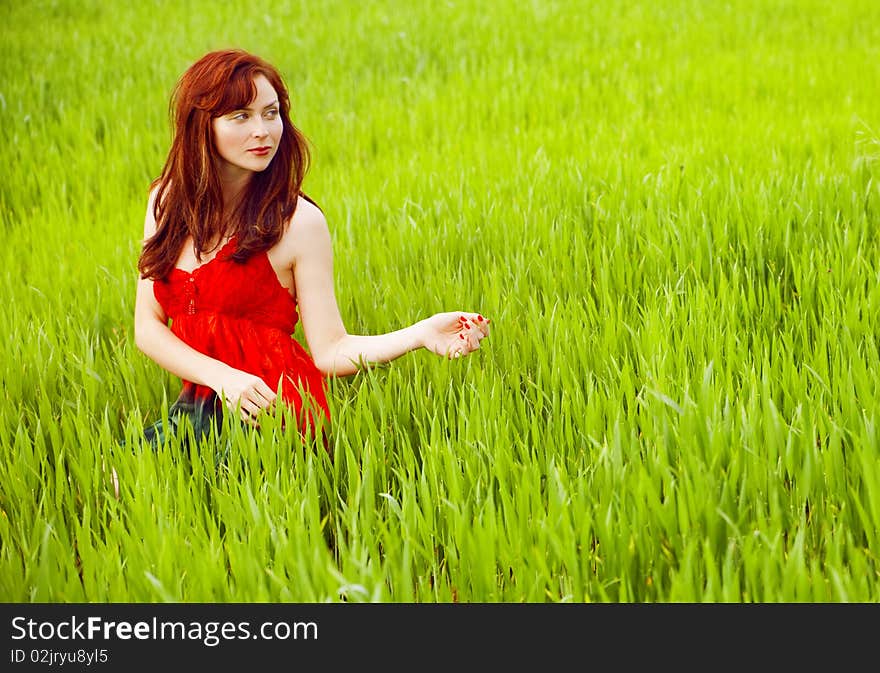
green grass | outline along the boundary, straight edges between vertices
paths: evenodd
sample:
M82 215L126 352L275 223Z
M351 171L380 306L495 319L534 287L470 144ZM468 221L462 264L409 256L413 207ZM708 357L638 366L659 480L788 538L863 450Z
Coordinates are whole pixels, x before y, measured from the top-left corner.
M41 2L0 4L0 233L0 303L6 311L0 350L0 601L384 601L839 602L880 600L879 365L880 6L872 1L604 2L257 2ZM314 161L305 190L323 206L335 241L337 297L350 332L387 332L440 310L477 310L492 318L493 334L473 356L450 363L422 351L332 385L333 460L266 425L257 433L230 430L230 459L217 467L212 445L135 452L117 445L160 417L180 385L136 350L131 332L136 266L149 181L160 171L170 139L166 100L179 74L206 50L228 46L249 48L279 65L291 89L295 121L313 143Z

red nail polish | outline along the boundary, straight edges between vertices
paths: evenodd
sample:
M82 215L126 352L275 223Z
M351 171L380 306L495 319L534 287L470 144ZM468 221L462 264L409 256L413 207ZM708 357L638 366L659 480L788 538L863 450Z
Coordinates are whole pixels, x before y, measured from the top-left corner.
M482 322L484 319L482 315L478 315L477 318L478 321Z
M465 338L463 334L460 334L458 335L460 339L464 339Z

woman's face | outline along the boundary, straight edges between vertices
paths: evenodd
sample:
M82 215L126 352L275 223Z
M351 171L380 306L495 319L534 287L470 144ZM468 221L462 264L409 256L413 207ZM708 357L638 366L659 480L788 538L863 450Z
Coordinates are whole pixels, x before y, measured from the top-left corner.
M220 157L220 171L222 179L229 181L248 177L251 173L265 170L275 155L283 130L283 123L281 118L277 93L264 75L258 75L253 79L256 86L256 95L247 108L232 111L212 120L215 145Z

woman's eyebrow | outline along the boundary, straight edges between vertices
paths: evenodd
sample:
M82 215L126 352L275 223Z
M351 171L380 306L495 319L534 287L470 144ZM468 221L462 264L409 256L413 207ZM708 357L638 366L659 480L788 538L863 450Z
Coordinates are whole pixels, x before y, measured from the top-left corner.
M227 114L231 114L242 111L250 111L255 108L247 107L242 107L231 111L231 112ZM264 110L269 108L278 106L279 101L276 98L274 101L264 106L263 109Z

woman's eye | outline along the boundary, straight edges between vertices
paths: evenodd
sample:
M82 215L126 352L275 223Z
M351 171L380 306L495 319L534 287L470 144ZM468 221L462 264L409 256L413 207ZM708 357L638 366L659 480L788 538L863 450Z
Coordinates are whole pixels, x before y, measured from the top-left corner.
M276 118L278 114L278 110L276 109L271 109L265 112L267 118L272 119Z
M232 118L235 120L243 120L247 118L247 113L241 112L240 113L236 113Z

